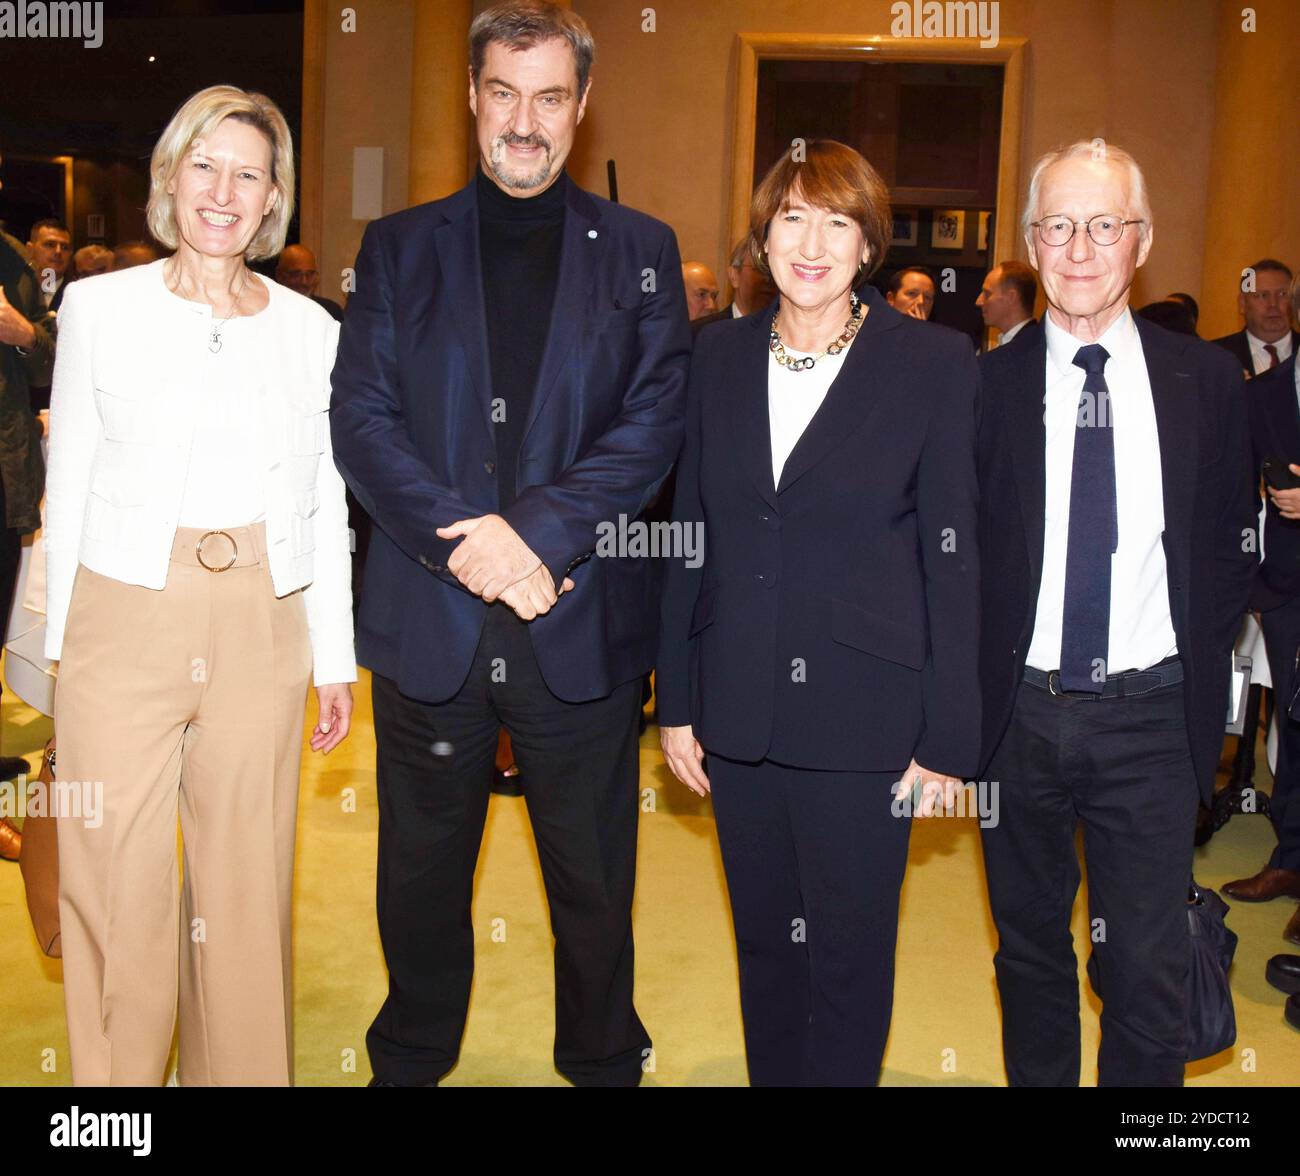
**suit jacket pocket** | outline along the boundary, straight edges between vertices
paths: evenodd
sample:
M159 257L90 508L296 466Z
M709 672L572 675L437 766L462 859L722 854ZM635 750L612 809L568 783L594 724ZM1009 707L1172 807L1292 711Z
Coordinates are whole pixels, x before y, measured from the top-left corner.
M923 668L926 655L925 634L911 625L870 612L846 601L831 598L831 634L833 640L886 660L917 670Z
M697 600L692 615L687 637L693 637L711 624L716 618L718 592L716 588L703 590Z

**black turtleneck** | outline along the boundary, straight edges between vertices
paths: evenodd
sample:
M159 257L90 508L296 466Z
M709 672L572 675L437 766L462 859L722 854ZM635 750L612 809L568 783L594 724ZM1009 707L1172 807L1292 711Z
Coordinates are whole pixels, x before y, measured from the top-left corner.
M481 263L493 400L503 401L504 410L492 413L496 435L496 471L500 511L513 504L517 495L516 478L519 453L546 342L558 276L566 203L567 176L563 171L544 192L532 197L514 197L501 190L479 167L476 176Z

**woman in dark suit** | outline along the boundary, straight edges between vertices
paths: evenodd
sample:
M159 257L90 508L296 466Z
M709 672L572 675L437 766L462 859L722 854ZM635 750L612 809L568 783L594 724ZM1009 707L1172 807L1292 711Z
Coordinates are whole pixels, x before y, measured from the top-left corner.
M890 1020L899 896L912 817L951 807L963 777L977 767L980 721L976 681L978 618L974 441L977 374L972 347L959 333L902 315L864 282L883 260L891 225L887 189L860 154L834 141L811 141L802 161L786 156L771 169L752 199L750 244L757 264L777 285L780 298L763 312L705 327L696 343L690 378L687 431L678 471L673 519L702 533L704 558L670 563L656 680L663 752L675 776L701 795L711 791L737 935L748 1068L752 1085L869 1085L877 1083Z

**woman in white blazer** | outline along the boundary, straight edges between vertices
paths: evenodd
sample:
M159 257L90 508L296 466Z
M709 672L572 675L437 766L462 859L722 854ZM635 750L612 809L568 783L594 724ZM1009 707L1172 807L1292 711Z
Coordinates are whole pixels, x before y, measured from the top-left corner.
M176 113L152 153L148 222L152 234L176 252L163 261L74 283L65 296L51 402L47 511L47 656L60 661L54 706L57 780L65 784L58 823L63 961L74 1085L158 1085L164 1080L178 1005L180 1085L283 1085L292 1082L290 911L297 794L308 680L316 685L320 719L309 740L313 751L329 752L348 734L355 674L345 488L333 462L327 416L338 325L316 303L253 273L244 263L280 252L290 219L294 186L292 143L283 115L266 97L221 85L195 94ZM184 842L184 886L177 887L177 810Z

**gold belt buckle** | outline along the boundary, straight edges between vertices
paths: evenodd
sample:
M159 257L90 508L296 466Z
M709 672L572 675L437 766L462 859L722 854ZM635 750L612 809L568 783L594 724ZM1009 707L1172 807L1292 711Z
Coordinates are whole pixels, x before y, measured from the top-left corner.
M233 566L237 558L238 551L236 542L233 537L223 530L210 530L200 537L196 544L196 556L201 566L212 572L221 572ZM216 535L223 535L232 543L232 554L228 563L219 567L207 564L204 560L202 552L203 545L207 538Z

